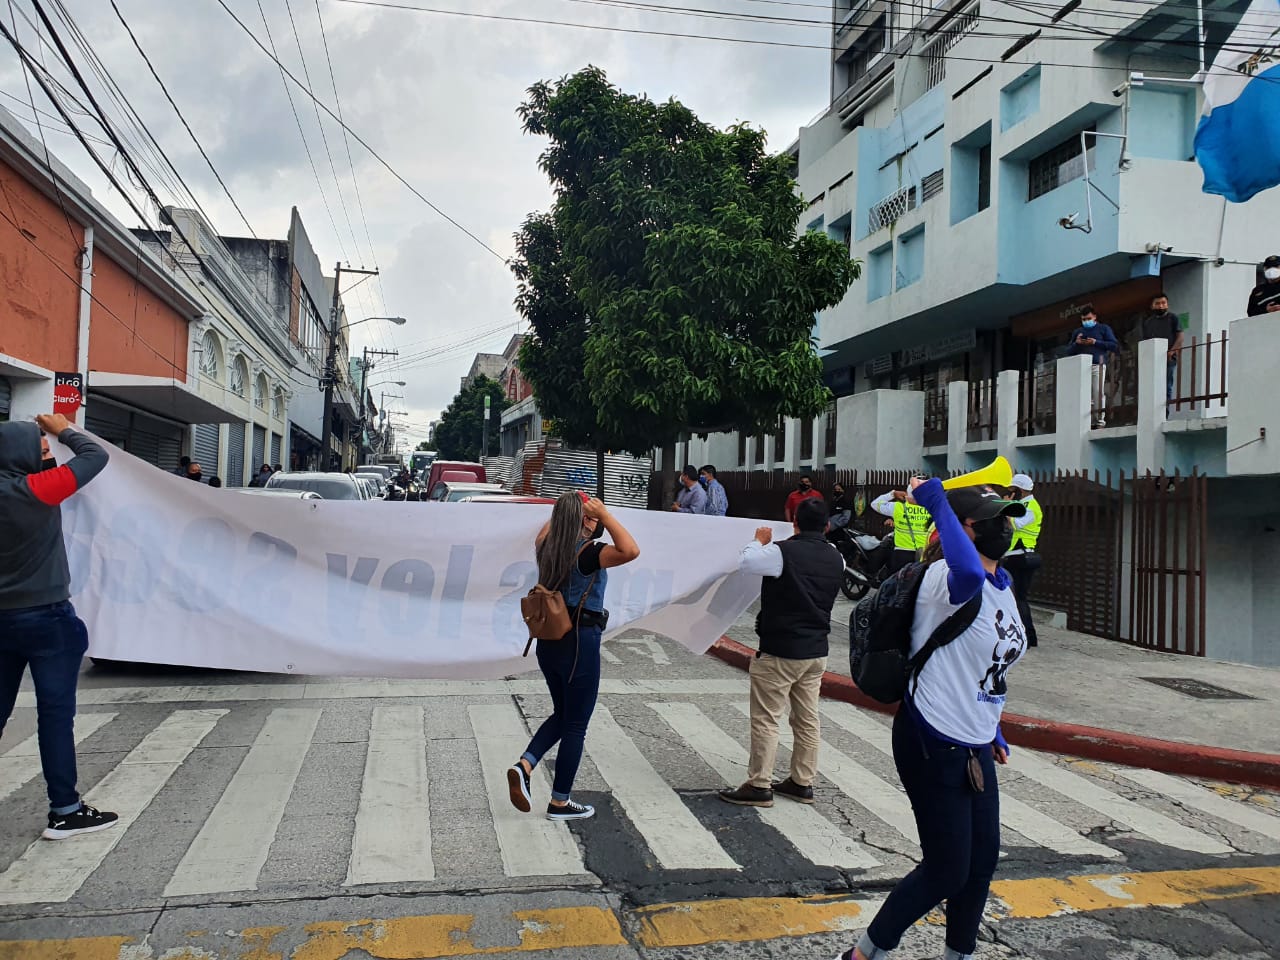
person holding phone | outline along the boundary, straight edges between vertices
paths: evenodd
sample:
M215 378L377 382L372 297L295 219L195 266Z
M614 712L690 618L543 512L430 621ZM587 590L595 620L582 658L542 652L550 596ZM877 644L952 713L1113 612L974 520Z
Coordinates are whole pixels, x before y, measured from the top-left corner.
M1091 357L1092 369L1093 426L1097 428L1106 427L1106 367L1109 356L1119 351L1119 342L1110 326L1099 322L1097 313L1092 304L1086 304L1081 309L1081 325L1072 333L1068 347L1068 355L1086 355Z
M531 773L549 749L559 743L552 794L546 815L549 820L573 820L593 817L594 807L571 800L571 792L582 757L587 729L597 701L600 678L600 643L608 617L604 604L609 569L634 561L641 553L633 537L602 502L576 490L560 495L549 519L534 540L539 583L548 589L560 588L575 625L560 640L537 640L536 657L553 702L553 714L538 728L520 759L507 770L511 804L524 813L532 811ZM607 531L613 543L598 542L601 531Z

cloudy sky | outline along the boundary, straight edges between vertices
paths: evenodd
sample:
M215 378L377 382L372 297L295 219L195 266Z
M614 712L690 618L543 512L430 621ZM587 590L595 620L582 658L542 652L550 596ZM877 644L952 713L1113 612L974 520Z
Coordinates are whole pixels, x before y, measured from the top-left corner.
M771 148L783 149L827 100L828 76L824 50L629 33L478 18L477 14L822 46L829 7L818 0L703 0L686 6L738 15L730 18L670 13L674 0L387 0L391 4L466 12L462 16L328 0L227 0L226 5L305 83L304 62L315 94L337 111L325 51L327 40L344 119L410 184L505 258L513 252L512 235L528 212L549 206L550 191L535 162L543 143L522 133L515 112L529 84L597 64L622 88L658 99L677 97L715 125L746 121L768 130ZM331 167L312 101L291 84L296 120L279 70L216 0L115 0L258 237L286 238L291 206L298 207L326 271L338 260L381 268L382 276L346 296L349 316L402 315L410 322L401 328L374 321L353 329L353 346L400 350L400 361L380 364L373 380L405 380L404 400L386 404L407 412L408 433L416 442L454 394L476 351L500 351L519 326L512 277L502 261L424 204L356 142L350 144L360 196L358 201L341 129L325 117ZM159 90L107 0L61 0L63 5L223 235L249 233ZM42 116L48 144L127 225L138 222L65 127ZM0 50L0 101L16 115L32 117L25 81L15 52ZM13 0L18 36L35 50L33 0ZM187 198L150 177L165 203L190 204ZM797 24L748 22L741 15L811 21ZM53 0L41 0L62 33ZM46 48L42 57L52 70L57 56ZM51 109L35 88L36 108ZM147 210L140 189L133 198Z

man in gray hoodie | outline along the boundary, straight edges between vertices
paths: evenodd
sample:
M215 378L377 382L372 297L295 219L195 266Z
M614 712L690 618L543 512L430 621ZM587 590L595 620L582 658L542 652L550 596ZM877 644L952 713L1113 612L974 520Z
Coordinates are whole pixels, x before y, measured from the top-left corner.
M107 452L92 439L74 430L63 415L38 416L36 423L0 423L0 736L12 712L24 673L30 668L36 699L39 750L50 803L45 839L59 840L111 827L118 815L99 811L83 803L77 790L76 752L73 732L78 676L88 644L87 630L70 603L70 575L63 537L60 505L99 473L108 462ZM56 436L75 456L61 467L51 456L46 434Z

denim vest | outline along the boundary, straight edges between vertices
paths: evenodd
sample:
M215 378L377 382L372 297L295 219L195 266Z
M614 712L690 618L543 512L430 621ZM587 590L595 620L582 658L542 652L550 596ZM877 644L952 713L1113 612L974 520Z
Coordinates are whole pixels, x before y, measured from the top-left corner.
M569 614L573 616L583 595L592 579L591 575L584 575L579 572L577 555L588 542L584 540L578 542L568 584L562 591ZM607 585L608 575L606 570L601 569L594 576L594 580L582 606L583 611L604 612L604 598Z

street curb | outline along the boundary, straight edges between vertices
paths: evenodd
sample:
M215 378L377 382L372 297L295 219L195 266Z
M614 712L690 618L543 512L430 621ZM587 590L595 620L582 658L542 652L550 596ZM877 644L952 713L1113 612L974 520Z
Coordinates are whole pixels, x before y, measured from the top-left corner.
M1011 744L1055 753L1184 775L1280 789L1280 756L1162 740L1116 731L1005 713L1002 720L1002 732ZM827 671L824 675L820 691L824 697L889 715L895 714L898 706L879 703L861 692L851 678ZM707 652L732 666L747 670L757 651L723 635Z

